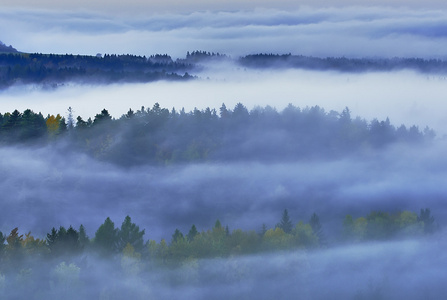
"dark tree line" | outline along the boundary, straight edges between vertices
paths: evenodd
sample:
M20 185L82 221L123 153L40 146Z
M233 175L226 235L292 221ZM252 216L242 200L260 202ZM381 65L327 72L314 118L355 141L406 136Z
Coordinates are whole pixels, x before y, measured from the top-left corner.
M197 51L187 52L186 57L173 60L168 54L157 54L149 56L125 55L108 54L95 56L67 54L63 55L56 54L24 53L14 52L14 48L10 48L0 44L0 88L5 88L18 83L27 84L40 84L54 86L72 81L84 83L99 83L103 84L121 82L148 82L158 80L181 80L197 78L189 74L202 69L204 63L210 64L220 61L234 62L244 67L255 68L296 68L316 70L333 70L347 72L388 71L407 69L411 69L419 72L445 74L447 70L447 61L435 59L407 58L360 58L330 57L324 58L285 54L256 54L244 56L234 60L224 54L204 51ZM6 51L1 51L2 47Z
M369 122L359 118L353 119L348 107L340 113L333 111L327 112L318 106L301 108L290 105L280 112L270 107L256 108L250 111L240 102L231 111L223 104L218 111L208 108L203 110L195 109L189 112L164 109L157 102L152 108L142 108L136 111L130 110L119 118L115 120L105 108L92 119L74 118L70 112L67 120L59 115L45 117L28 109L22 113L16 110L11 113L0 114L0 140L3 145L19 143L38 143L43 144L54 143L63 139L72 151L83 151L97 158L125 166L148 164L162 165L195 161L232 161L243 160L282 161L319 158L329 159L354 154L360 155L395 144L402 143L415 145L432 141L435 135L432 129L426 128L422 131L416 126L407 127L403 125L396 128L388 119L381 121L375 119Z
M389 59L385 58L360 58L330 57L322 58L309 56L286 54L254 54L242 57L238 59L238 63L246 67L259 68L294 68L316 70L332 70L346 72L388 71L408 69L426 73L438 73L445 74L447 71L447 61L436 59L408 58L399 58L397 57Z
M144 56L107 54L103 56L92 56L67 54L63 55L33 53L35 54L17 53L0 53L0 87L7 87L17 83L50 84L61 84L66 82L75 81L89 83L143 82L147 82L164 79L167 80L181 80L194 78L186 73L192 69L192 65L185 62L178 62L174 61L167 55L154 55L148 58Z

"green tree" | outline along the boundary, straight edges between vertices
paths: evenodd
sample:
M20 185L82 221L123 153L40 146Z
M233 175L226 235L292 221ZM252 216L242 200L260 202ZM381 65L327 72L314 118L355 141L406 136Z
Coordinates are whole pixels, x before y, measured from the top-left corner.
M366 220L367 218L367 239L386 239L391 237L395 233L396 229L394 225L390 215L388 213L380 211L373 211L367 215Z
M182 233L181 233L179 229L178 230L177 228L172 236L172 243L176 243L177 242L184 239L184 237Z
M86 233L85 228L81 223L79 230L79 243L81 247L85 249L86 248L89 246L90 242L90 240Z
M321 223L320 223L318 215L315 213L314 212L310 218L309 223L312 229L314 234L317 236L320 246L325 244L325 239Z
M287 208L285 209L282 216L280 223L275 226L280 228L286 233L291 233L292 229L293 229L293 225L289 217Z
M121 251L125 248L128 243L136 250L134 251L140 252L143 250L144 242L143 237L145 233L144 229L140 231L140 228L134 223L132 223L130 216L126 216L124 220L118 233L118 250Z
M3 256L5 245L6 238L0 230L0 263L1 261Z
M46 239L48 247L52 256L57 256L65 254L75 254L79 253L82 249L79 240L79 234L71 225L68 230L61 226L58 231L53 227L50 234L49 232Z
M290 249L293 245L293 236L290 234L286 234L282 228L278 227L277 226L274 230L272 229L267 230L262 239L262 247L266 250L270 251L275 250L283 250Z
M197 236L198 232L195 225L193 224L190 230L187 235L187 238L188 242L192 242L196 236Z
M398 228L399 228L399 233L405 236L412 236L422 234L424 231L424 225L422 221L418 221L418 217L416 213L408 211L403 211L398 214L394 222L396 223Z
M105 109L103 109L100 114L96 114L94 119L93 124L96 125L112 120L112 118L108 111Z
M301 220L295 227L293 231L293 233L295 240L296 245L300 247L314 247L318 245L318 238L315 234L310 224L304 224Z
M221 222L217 219L215 223L214 228L218 229L222 228Z
M6 239L7 243L6 250L8 258L12 261L16 261L17 262L19 261L23 258L24 252L22 248L23 235L19 235L17 227L12 230L10 234Z
M116 229L114 224L108 216L105 221L98 229L95 234L94 243L95 248L103 255L111 255L116 253L118 248L117 246L118 242L118 229Z

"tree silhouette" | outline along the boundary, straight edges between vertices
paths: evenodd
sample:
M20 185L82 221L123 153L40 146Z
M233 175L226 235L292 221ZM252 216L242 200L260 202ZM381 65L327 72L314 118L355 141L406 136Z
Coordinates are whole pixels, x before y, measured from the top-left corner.
M423 222L424 224L424 232L427 233L433 233L435 230L434 217L432 216L429 208L424 208L426 209L421 209L420 214L418 217L418 221Z
M291 233L292 229L293 229L293 225L289 217L287 208L285 209L282 216L280 223L275 226L280 228L286 233Z

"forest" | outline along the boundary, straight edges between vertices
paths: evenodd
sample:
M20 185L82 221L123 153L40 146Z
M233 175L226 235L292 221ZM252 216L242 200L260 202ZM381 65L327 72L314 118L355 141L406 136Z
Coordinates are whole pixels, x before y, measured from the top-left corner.
M353 252L361 266L376 263L378 259L390 259L396 252L402 259L394 266L398 269L408 265L412 272L420 254L435 252L430 246L442 241L443 232L438 222L445 213L433 194L415 196L429 198L432 202L411 200L422 210L416 211L390 193L376 196L384 199L368 204L368 192L364 192L350 205L331 195L337 192L335 180L323 181L317 168L326 162L331 167L322 173L337 177L346 172L355 172L354 168L338 163L347 160L369 161L377 167L367 170L376 178L376 171L385 168L378 157L390 149L419 149L439 142L434 131L427 127L422 130L413 125L394 126L389 119L368 121L351 115L349 107L340 112L326 111L318 106L300 108L291 104L281 111L269 106L249 109L241 103L230 109L224 104L217 110L208 108L189 111L163 108L156 102L152 107L129 111L114 119L106 109L87 119L75 115L71 107L64 113L48 116L29 110L0 113L0 148L5 159L2 163L2 209L10 214L4 215L0 235L0 292L9 299L102 299L172 299L184 294L186 298L209 299L252 299L254 288L258 299L270 299L280 292L284 297L300 294L305 299L326 299L331 290L346 299L384 299L388 296L412 298L393 277L390 286L374 277L368 286L366 280L341 288L319 289L322 273L326 284L343 276L349 280L364 267L351 270ZM304 169L305 177L318 177L316 186L289 173L276 175L278 170L290 170L289 163L299 170L307 164L313 169ZM276 221L250 215L253 206L269 210L284 204L283 210L276 211ZM121 224L117 223L116 213L128 212L130 208L139 213L136 218L154 226L142 228L127 214ZM88 222L102 214L109 215L96 229L91 223L65 223L79 217ZM430 283L430 295L438 295L443 292L436 280ZM241 212L247 223L231 222L231 215ZM298 187L291 197L283 191L290 185ZM216 289L231 286L232 293L216 293ZM299 191L299 185L307 185L316 190ZM283 181L283 185L274 188L272 181ZM368 179L361 167L357 174ZM348 180L348 187L355 186L355 180ZM371 256L386 250L386 256ZM235 172L243 172L240 183ZM166 235L171 226L178 227ZM380 184L373 185L373 189L380 189Z
M333 300L423 300L447 298L447 256L447 126L447 54L447 2L438 0L418 1L257 1L117 1L34 1L1 0L0 21L0 63L0 300L164 300L181 299L214 300Z
M358 117L352 118L348 107L341 112L331 111L327 112L319 106L301 108L290 105L280 112L270 106L254 108L250 111L240 102L232 110L223 104L218 111L209 108L187 112L183 109L179 111L163 108L156 102L152 108L130 109L118 119L114 119L106 109L86 120L79 116L75 118L70 107L67 112L67 117L63 117L59 114L46 116L29 110L8 112L0 115L0 143L4 145L46 145L50 143L57 144L66 151L76 151L86 153L97 159L128 167L145 164L158 165L169 165L188 162L237 161L268 161L272 162L311 159L333 159L351 155L368 156L378 149L401 144L416 146L432 141L436 135L434 131L427 127L422 130L414 125L407 127L403 124L397 127L391 124L389 119L367 121Z
M374 211L363 217L354 218L349 214L342 221L343 229L336 238L328 238L317 214L313 213L307 222L294 223L285 208L277 225L273 228L267 228L265 224L257 230L244 231L240 229L230 230L228 225L223 226L218 219L212 228L200 231L193 224L186 235L176 228L171 238L166 238L157 243L154 239L144 240L145 230L133 223L130 216L126 216L119 228L107 217L90 239L87 235L85 227L81 224L78 230L71 226L67 229L61 226L57 229L53 227L44 238L36 238L30 232L22 234L16 226L8 235L0 232L0 292L9 299L17 299L27 294L32 295L30 299L54 299L63 295L69 299L75 299L80 296L99 299L119 299L126 294L140 298L147 295L146 291L133 290L131 286L113 286L106 280L97 281L97 286L90 285L91 273L96 273L95 269L103 263L107 264L112 276L116 276L121 283L138 278L143 285L154 276L168 270L158 280L174 289L186 285L196 286L200 283L210 284L214 282L212 270L207 269L207 259L224 258L224 264L232 263L239 257L258 255L264 253L302 253L319 251L340 245L367 243L373 241L403 240L435 234L438 226L429 209L420 209L419 215L409 211L394 213ZM233 269L225 270L226 278L221 278L221 283L232 283L247 272L246 267L234 264Z
M239 67L258 69L281 68L345 72L355 73L377 71L383 72L405 70L412 70L417 72L444 75L447 71L447 62L439 59L405 58L363 58L329 57L323 58L300 55L284 54L252 54L236 58L232 58L224 54L197 50L187 53L185 58L172 59L169 54L155 54L148 57L126 54L99 54L95 56L87 55L59 54L24 53L19 52L10 46L3 45L0 49L0 90L19 84L31 84L40 85L45 88L56 88L57 86L74 82L86 84L136 83L144 83L162 80L182 80L199 79L198 74L205 68L221 62Z

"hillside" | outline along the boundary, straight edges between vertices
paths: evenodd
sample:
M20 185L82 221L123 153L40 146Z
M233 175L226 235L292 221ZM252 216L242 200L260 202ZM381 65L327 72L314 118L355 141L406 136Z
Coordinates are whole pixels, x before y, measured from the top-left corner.
M7 46L1 41L0 42L0 53L18 53L17 49L13 48L11 45Z

